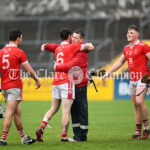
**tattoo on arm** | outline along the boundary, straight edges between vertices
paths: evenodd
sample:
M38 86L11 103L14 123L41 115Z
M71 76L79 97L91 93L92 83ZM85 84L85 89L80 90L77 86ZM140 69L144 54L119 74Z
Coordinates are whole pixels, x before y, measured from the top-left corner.
M85 45L84 47L84 51L88 51L89 49L89 45Z

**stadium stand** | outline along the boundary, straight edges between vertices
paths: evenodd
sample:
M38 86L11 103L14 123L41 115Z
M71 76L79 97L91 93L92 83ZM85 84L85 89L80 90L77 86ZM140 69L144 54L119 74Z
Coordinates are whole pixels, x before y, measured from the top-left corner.
M54 43L59 43L60 41L58 33L61 27L67 27L73 30L79 28L85 31L86 35L86 42L90 41L94 43L95 47L95 52L89 53L89 68L98 68L109 63L115 56L119 55L122 51L124 46L127 44L126 39L126 34L127 28L130 24L134 24L139 26L142 33L141 39L150 39L150 24L149 26L150 18L150 1L148 0L106 0L64 0L25 0L27 1L21 0L0 0L0 49L4 46L7 41L7 35L10 30L19 28L24 32L23 42L21 46L26 52L30 62L32 63L33 67L38 69L44 67L53 70L53 65L46 64L46 62L54 60L53 55L47 52L43 53L40 52L40 44L49 42ZM148 18L145 20L143 19Z
M7 1L9 0L4 0L7 2L2 1L0 2L4 4L2 5L8 8L6 9L10 11L8 12L4 12L7 13L11 12L11 16L13 14L17 16L28 15L28 16L33 15L33 16L40 15L53 15L78 17L83 16L87 16L89 15L95 17L107 17L113 15L117 17L138 17L140 14L139 10L142 11L149 8L150 4L150 0L114 0L81 0L83 1L78 0L74 1L74 0L36 0L25 0L27 1L21 0L11 0L11 2Z

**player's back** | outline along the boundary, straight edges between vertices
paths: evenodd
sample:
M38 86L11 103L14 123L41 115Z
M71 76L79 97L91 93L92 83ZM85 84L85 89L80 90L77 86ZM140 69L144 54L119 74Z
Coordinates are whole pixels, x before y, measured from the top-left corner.
M17 48L15 44L9 44L4 47L4 48L0 50L0 63L1 79L1 88L4 90L12 88L22 88L22 83L20 75L20 65L26 61L27 61L25 54L21 49Z
M68 62L72 60L76 53L80 51L81 47L81 44L67 44L65 43L63 44L58 47L57 48L55 51L55 59L58 64L68 63ZM61 84L68 82L68 80L67 73L61 72L55 72L53 83L54 84L56 85Z
M55 52L55 59L57 62L58 63L66 63L72 59L75 55L76 53L80 51L81 47L81 44L62 44L64 45L60 45L59 48L58 46Z

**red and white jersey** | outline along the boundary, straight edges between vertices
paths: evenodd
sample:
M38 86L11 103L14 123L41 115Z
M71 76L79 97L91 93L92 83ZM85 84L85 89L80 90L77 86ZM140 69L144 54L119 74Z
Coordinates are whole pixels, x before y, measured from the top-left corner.
M76 53L82 49L82 44L70 44L66 42L62 42L61 45L56 48L55 53L55 61L59 64L67 63L67 62L71 61ZM53 80L53 84L56 85L62 84L70 81L68 79L68 74L64 72L55 72L54 78Z
M129 70L130 76L130 80L132 81L136 81L142 78L142 77L145 73L149 73L148 64L148 60L147 56L150 55L150 47L146 44L145 44L142 42L138 40L132 48L131 48L130 44L125 47L123 52L123 56L124 54L128 63Z
M82 86L86 86L88 83L88 78L87 73L88 75L88 68L87 70L88 64L88 53L90 52L80 52L80 51L76 53L72 60L66 63L66 64L64 63L56 66L56 71L64 72L68 73L68 71L71 67L75 66L79 66L82 69L84 77L81 83L75 85L78 87ZM55 50L59 45L60 47L60 44L56 44L52 43L54 44L46 44L45 49L51 52L55 52ZM83 42L82 44L84 44Z
M78 87L85 86L88 84L88 69L87 71L88 64L88 52L80 52L76 53L76 54L72 60L65 64L66 63L62 64L56 65L56 69L54 70L59 71L63 71L68 73L69 69L73 67L73 66L77 66L81 68L83 73L83 79L77 84L76 82L76 86Z
M21 64L25 63L29 62L28 61L24 52L24 51L18 48L17 47L15 44L7 44L4 48L0 50L0 62L1 80L1 89L4 90L14 88L18 88L22 89L22 81L20 76L21 76L20 68Z

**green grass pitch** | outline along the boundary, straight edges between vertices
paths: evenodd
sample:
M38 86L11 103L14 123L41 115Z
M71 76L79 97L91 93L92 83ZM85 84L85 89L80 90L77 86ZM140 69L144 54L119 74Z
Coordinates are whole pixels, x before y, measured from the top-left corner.
M124 99L119 101L113 101L109 102L103 101L89 101L89 127L88 140L87 142L69 143L60 143L61 129L61 108L59 111L50 121L49 124L52 128L46 128L44 135L44 143L39 143L37 142L32 145L21 145L20 138L16 129L13 123L7 138L8 145L5 147L1 145L0 150L6 149L11 150L52 150L50 149L57 150L67 150L65 149L72 150L150 150L150 138L146 140L129 140L129 138L134 131L135 131L135 127L134 110L132 102L129 100L125 101ZM41 102L21 102L22 110L22 115L24 127L26 134L36 139L35 132L39 127L44 114L50 108L51 102L39 101ZM71 124L70 122L69 133L68 137L73 137L72 131ZM2 125L3 119L0 119L0 135L1 137ZM150 110L150 101L147 100L146 103L147 106Z

